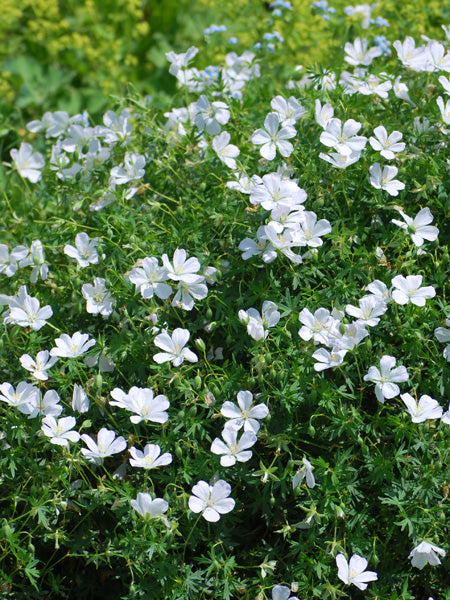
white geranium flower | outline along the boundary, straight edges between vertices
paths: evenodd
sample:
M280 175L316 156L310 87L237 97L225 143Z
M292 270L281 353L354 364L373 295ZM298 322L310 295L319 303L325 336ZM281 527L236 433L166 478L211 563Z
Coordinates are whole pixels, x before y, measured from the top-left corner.
M271 100L271 108L278 114L283 127L288 125L292 126L304 115L306 111L304 107L302 107L296 98L292 96L287 100L279 95Z
M162 262L169 278L176 281L182 281L189 283L196 280L201 267L199 260L194 257L187 259L187 255L186 250L177 248L174 253L173 258L173 265L169 260L167 254L162 254Z
M254 185L250 193L250 203L260 205L266 210L272 210L281 205L295 207L304 203L307 198L306 192L298 186L295 181L282 177L279 173L273 172L263 176L260 182Z
M42 243L38 240L34 240L31 244L29 255L20 261L19 266L22 267L33 266L30 277L30 281L33 283L37 282L39 275L43 281L48 277L48 267L45 261Z
M279 131L280 122L279 115L275 112L271 112L266 116L264 124L265 129L259 129L255 131L251 137L251 142L255 145L261 146L260 153L262 157L269 161L274 160L277 150L284 157L289 157L293 151L293 145L286 140L295 137L296 131L291 125L283 126Z
M29 354L25 354L20 357L20 362L23 367L32 373L34 378L44 381L48 380L48 375L47 370L51 368L55 364L58 359L57 357L50 358L50 353L46 350L38 352L35 360Z
M116 437L115 432L106 428L102 428L98 433L97 438L97 442L90 436L86 434L81 435L81 438L89 448L82 448L80 452L92 462L96 464L101 464L104 458L123 451L127 445L125 438L122 436Z
M136 289L136 293L140 292L141 296L145 299L151 298L155 295L162 299L166 299L171 295L172 291L171 286L163 282L169 280L168 272L165 267L160 267L156 257L147 257L139 262L139 266L134 268L129 272L127 277L131 283L135 285Z
M198 101L194 105L194 110L195 114L194 121L200 131L206 130L209 135L215 136L219 134L221 130L221 125L225 125L229 121L230 115L230 111L228 106L225 102L218 101L211 103L205 95L201 95Z
M48 390L42 397L42 395L40 389L32 400L31 403L32 410L29 414L30 419L39 416L37 415L51 416L55 417L60 415L63 409L62 405L60 403L60 397L55 390Z
M410 378L407 369L403 366L395 367L397 361L393 356L383 355L380 360L380 369L374 366L369 367L368 373L363 377L364 381L369 381L375 383L375 393L379 402L384 403L386 399L390 399L395 397L400 393L400 389L397 383L406 381Z
M165 352L155 354L153 358L159 364L170 361L175 366L181 365L184 360L186 360L193 363L198 361L197 355L187 348L185 346L189 339L190 333L188 330L180 328L176 328L171 336L166 332L156 335L154 342L157 347L162 349Z
M336 349L334 346L330 352L323 348L321 348L313 353L312 357L317 361L314 365L314 369L319 372L326 369L335 367L341 365L348 350L342 349Z
M198 52L198 48L192 45L186 52L181 54L177 54L172 51L165 54L166 58L171 64L169 69L169 73L176 76L180 70L185 69Z
M231 490L231 486L225 481L220 479L212 486L202 480L192 487L192 494L189 499L189 509L195 513L201 513L204 519L210 522L217 522L222 514L232 511L235 505L235 500L229 497Z
M82 287L82 294L87 301L86 308L87 312L91 314L100 314L105 317L111 315L113 311L113 299L111 294L106 287L106 282L104 278L98 277L94 279L94 285L86 283Z
M75 332L71 337L67 334L63 334L58 338L55 339L55 347L50 350L50 356L56 356L70 358L78 357L86 353L91 347L95 345L96 341L95 339L90 339L88 334L84 334L80 332Z
M291 590L289 587L282 585L275 585L272 589L272 600L298 600L298 596L291 596Z
M275 303L269 301L265 301L262 306L262 315L255 308L250 308L245 311L240 309L239 316L240 321L246 324L248 333L254 340L266 339L268 335L268 329L275 326L280 321L280 314Z
M19 266L19 262L27 256L29 252L25 246L18 246L9 251L9 247L5 244L0 244L0 274L3 273L8 277L12 277L16 273Z
M332 228L328 220L324 219L317 221L317 215L312 211L303 211L299 214L298 223L298 228L294 230L294 239L298 242L300 246L308 246L314 248L320 247L323 243L321 236L325 235L331 232Z
M353 66L361 65L368 66L374 58L382 55L382 50L377 46L368 49L368 43L367 39L356 38L353 44L347 42L344 47L346 55L344 60Z
M342 553L336 556L336 562L338 569L338 576L345 584L354 584L359 589L364 591L367 587L367 582L378 580L377 572L365 571L368 561L364 558L356 554L352 555L349 562Z
M25 288L25 292L22 304L18 305L12 300L10 304L10 309L7 314L4 315L4 323L14 323L24 327L29 327L35 331L39 330L46 324L46 320L50 318L53 314L52 308L48 305L41 308L39 301L35 298L28 295Z
M145 156L135 153L126 152L123 165L111 169L111 183L115 185L122 185L132 181L138 180L145 176L145 168L146 160Z
M414 244L418 247L422 246L425 240L434 241L438 238L439 230L437 227L429 225L433 220L433 216L429 208L427 207L420 210L414 219L413 219L400 210L398 210L405 222L402 222L392 218L392 222L409 233Z
M23 142L18 150L16 149L11 150L11 156L16 167L21 176L25 179L27 179L33 183L38 182L42 176L41 170L45 165L45 160L42 154L38 152L34 153L31 145Z
M325 130L328 124L334 115L334 110L331 104L327 103L322 106L320 100L316 99L315 104L315 119L318 124Z
M379 126L374 129L375 137L371 136L369 142L373 149L380 152L381 156L389 160L395 158L395 153L403 151L405 147L405 143L399 141L404 137L400 131L394 131L388 136L384 126Z
M368 326L376 326L380 321L379 317L387 311L387 303L372 295L363 296L359 301L359 307L350 304L345 307L346 313L358 319L356 322Z
M232 402L228 401L224 402L220 411L222 415L229 419L226 423L226 427L230 427L239 430L243 427L245 431L249 431L257 434L260 428L260 424L258 420L265 418L269 413L267 406L263 403L253 406L253 394L249 391L239 391L237 394L238 406Z
M320 137L321 143L336 150L340 154L347 156L360 152L364 149L367 141L366 137L356 135L362 124L350 118L343 124L339 118L332 118L327 124L325 130Z
M71 405L74 411L76 411L80 413L84 413L88 411L90 403L86 392L82 386L74 383L74 386Z
M397 196L400 190L402 190L406 187L404 183L394 179L398 172L397 167L386 165L381 172L381 167L379 163L375 163L369 167L370 178L370 182L373 187L377 189L382 189L388 192L389 195L393 196Z
M328 154L320 153L318 157L328 162L337 168L346 168L351 165L359 161L361 156L361 152L357 151L353 152L349 155L338 153L334 153Z
M206 298L208 293L208 289L205 283L204 284L205 278L203 275L197 275L191 282L179 281L176 293L172 301L172 306L176 307L180 307L185 310L189 311L193 309L195 303L194 300L200 300Z
M76 425L76 418L71 416L62 418L57 421L53 416L49 415L42 420L42 425L41 429L45 436L50 437L50 443L63 446L69 449L69 442L77 443L81 437L79 433L75 431L71 431Z
M166 396L161 394L155 397L153 391L148 388L141 388L133 386L127 394L119 388L115 388L110 392L115 401L110 402L111 405L125 408L131 412L135 413L130 417L130 421L135 424L145 421L149 421L164 424L168 419L168 414L165 410L171 405Z
M314 476L312 472L313 468L310 462L306 458L302 458L303 466L298 470L294 476L292 484L294 489L299 486L304 477L306 479L306 483L309 488L314 488L316 484Z
M299 313L299 320L303 325L298 332L299 335L303 340L308 341L313 337L315 345L316 344L322 343L327 345L329 334L329 330L331 322L331 318L329 310L322 308L317 309L313 314L306 308Z
M234 171L237 167L235 158L240 155L240 151L238 147L232 144L229 144L231 138L229 133L224 130L221 134L214 137L212 143L212 148L215 152L220 160L227 166Z
M129 461L132 466L147 469L152 469L172 463L172 455L169 453L165 453L161 455L161 449L159 445L155 444L146 444L143 451L139 450L134 447L130 447L129 451L132 457Z
M130 503L133 508L142 516L147 520L156 519L161 520L165 525L169 526L169 521L162 515L168 510L169 506L168 502L166 500L159 498L152 499L151 495L147 493L138 492L136 500L132 499Z
M248 450L257 442L257 437L253 431L245 431L237 441L238 430L231 427L225 427L222 432L222 437L224 441L218 438L214 439L211 446L211 451L215 454L222 455L220 461L221 465L225 467L233 466L236 462L247 462L252 456L252 451Z
M99 238L95 237L90 240L88 235L84 232L76 234L75 241L75 246L69 245L65 245L64 252L68 256L77 260L78 264L81 268L87 267L91 264L97 264L99 260L99 256L97 251L97 247Z
M37 397L40 393L38 388L26 382L20 382L17 386L16 391L10 383L7 382L0 384L0 400L13 407L18 409L21 413L29 415L33 412L37 401Z
M420 287L422 284L423 275L407 276L398 275L393 278L391 283L395 289L392 292L392 297L395 302L401 305L404 305L410 302L418 306L425 306L426 300L432 298L436 295L435 289L431 286Z
M435 545L425 541L422 541L419 545L414 548L408 556L411 560L411 565L419 569L423 569L427 563L434 566L441 564L438 554L443 557L447 556L445 550Z
M400 394L400 397L405 404L412 418L412 423L420 423L430 419L434 419L441 418L443 410L437 401L427 395L422 395L418 401L412 397L409 393Z

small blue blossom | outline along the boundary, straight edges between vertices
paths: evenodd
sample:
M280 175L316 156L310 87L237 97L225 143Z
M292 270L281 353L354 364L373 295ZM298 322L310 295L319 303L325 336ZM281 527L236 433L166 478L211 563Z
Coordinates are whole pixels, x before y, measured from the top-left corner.
M237 44L238 42L238 38L234 36L228 39L228 43L231 44Z
M260 42L258 42L254 44L254 48L257 49L261 49L262 47L262 43Z
M322 14L321 16L324 20L329 21L330 19L330 15L328 14Z
M273 33L266 32L265 34L264 32L263 39L266 40L270 40L274 37Z
M273 52L275 49L275 45L273 43L269 43L267 46L267 49L271 52Z
M209 35L213 33L217 33L226 31L227 27L224 25L218 25L212 24L210 27L206 28L203 32L204 35Z
M326 10L328 6L328 2L325 0L315 0L312 5L313 8L317 8L321 10Z
M389 56L391 55L390 42L390 41L385 38L386 37L382 35L374 37L374 41L375 45L379 47L385 55Z
M276 7L284 8L288 10L293 10L292 4L288 1L284 0L274 0L276 1L270 3L269 7L272 8L278 8Z
M87 110L84 110L81 116L81 123L83 126L84 127L89 127L89 116Z
M390 24L389 24L388 20L380 16L379 16L375 19L375 23L380 27L389 27Z
M280 33L274 30L272 33L272 37L275 37L280 43L284 42L284 39Z
M333 7L328 7L327 11L332 14L336 13L336 9Z
M279 9L274 9L272 14L274 15L272 16L282 16L282 11Z

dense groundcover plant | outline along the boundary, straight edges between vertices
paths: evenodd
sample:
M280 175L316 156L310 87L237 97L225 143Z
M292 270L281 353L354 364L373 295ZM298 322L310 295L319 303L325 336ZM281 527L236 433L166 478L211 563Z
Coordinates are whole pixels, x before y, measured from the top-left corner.
M170 106L154 106L149 98L130 96L109 110L98 124L83 116L52 112L24 127L23 139L11 152L3 187L0 253L1 355L0 359L1 593L4 598L272 599L366 597L384 599L448 598L448 514L450 443L448 264L448 158L450 67L448 28L439 40L396 39L391 56L374 43L369 17L356 37L342 40L342 51L331 64L303 75L292 65L288 79L273 78L272 47L229 52L222 64L203 70L195 66L202 53L195 47L167 54L167 68L180 87ZM367 4L347 13L367 19ZM272 10L289 10L287 2L274 2Z

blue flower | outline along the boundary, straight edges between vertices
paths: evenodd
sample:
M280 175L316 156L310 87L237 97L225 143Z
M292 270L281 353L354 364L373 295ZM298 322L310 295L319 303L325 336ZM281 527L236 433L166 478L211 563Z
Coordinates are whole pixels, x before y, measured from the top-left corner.
M233 36L228 39L228 43L231 44L237 44L238 42L238 38Z
M258 42L254 44L254 48L259 49L263 48L262 47L262 43L260 42Z
M273 43L269 43L267 46L268 50L271 52L273 52L275 49L275 45Z
M274 15L272 16L282 16L282 11L279 9L274 9L272 14Z

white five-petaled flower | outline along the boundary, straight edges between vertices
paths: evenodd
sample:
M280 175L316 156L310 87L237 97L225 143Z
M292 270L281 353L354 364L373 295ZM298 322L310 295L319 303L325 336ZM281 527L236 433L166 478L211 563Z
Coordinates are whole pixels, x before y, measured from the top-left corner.
M138 492L136 500L132 499L130 503L133 508L142 516L147 520L154 519L161 519L168 527L169 523L168 520L162 515L168 510L169 506L168 502L161 498L157 498L153 499L149 493Z
M177 281L183 281L187 283L196 282L198 277L197 273L200 271L201 267L199 260L195 257L191 257L186 260L187 255L186 250L177 248L174 252L173 259L173 263L170 262L167 254L162 254L162 262L167 272L168 278Z
M166 299L171 295L172 291L171 286L163 282L169 279L167 268L159 266L157 257L147 257L139 261L139 265L134 268L129 272L127 278L136 286L136 293L140 292L141 296L145 299L151 298L155 295L162 299Z
M392 292L392 297L395 302L401 305L404 305L410 302L418 306L425 306L426 300L434 297L436 294L434 287L430 286L420 287L422 283L422 275L408 276L396 275L391 282L395 289Z
M58 338L55 339L55 347L50 350L50 356L56 356L70 358L78 357L84 354L96 343L96 339L89 339L89 334L84 334L80 332L75 332L71 337L67 334L63 334Z
M237 169L236 158L240 153L239 147L229 143L231 138L229 133L224 130L221 134L214 137L212 143L212 148L222 162L231 169L233 170Z
M181 54L177 54L172 51L165 54L166 58L171 64L169 69L169 73L176 76L181 69L185 69L198 52L198 48L192 45L186 52Z
M32 373L34 378L44 381L48 379L48 375L47 370L51 368L55 364L58 359L57 357L50 358L50 353L46 350L37 353L35 360L29 354L25 354L20 357L20 362L23 367Z
M367 141L366 137L356 135L362 124L352 119L347 120L344 124L337 118L330 119L320 137L320 142L328 147L335 148L340 155L349 156L353 154L361 152L364 148Z
M353 44L347 42L344 47L346 55L344 60L353 66L361 65L368 66L375 57L381 56L382 52L381 48L377 46L368 49L368 43L367 39L356 38Z
M111 168L111 183L118 185L126 184L131 181L135 181L141 179L145 174L145 168L146 160L145 156L135 153L126 152L123 166L115 167Z
M86 308L87 312L93 314L100 314L105 317L109 316L113 311L113 299L111 294L106 287L106 282L104 278L98 277L94 279L94 285L86 283L82 287L82 294L87 301Z
M132 446L129 450L132 458L128 459L132 467L140 467L146 469L152 469L172 463L172 455L169 453L165 453L161 455L161 449L159 445L155 444L146 444L143 451L139 450Z
M322 344L327 344L329 337L328 331L332 320L328 309L322 308L317 309L313 315L306 307L299 313L299 320L303 325L298 332L299 335L303 340L308 341L313 338L315 344L324 343Z
M350 304L345 307L346 312L350 315L357 318L356 323L365 325L366 326L376 326L380 320L379 317L387 311L387 303L374 295L366 295L359 300L359 307Z
M266 417L269 413L267 406L263 403L253 406L253 394L249 391L242 390L238 392L237 396L238 406L230 401L225 401L220 411L222 415L229 419L226 423L225 427L230 427L239 430L243 427L245 431L251 431L256 435L260 428L260 424L258 420Z
M319 349L313 353L312 357L318 361L314 365L314 369L319 372L326 369L335 367L341 365L348 350L342 349L337 349L334 346L331 351L331 352L323 348Z
M29 327L35 331L39 330L46 324L46 320L50 318L53 314L52 308L48 305L41 308L38 299L28 295L25 288L25 292L23 297L23 301L20 305L18 299L16 303L13 299L10 304L10 309L4 317L4 323L14 323L24 327Z
M375 137L370 137L369 142L373 149L380 152L381 156L389 160L395 158L395 153L400 152L405 149L405 143L399 141L404 137L400 131L394 131L388 136L384 126L377 126L374 130Z
M381 167L379 163L375 163L369 167L370 178L370 182L373 187L377 189L381 189L387 191L390 196L397 196L400 190L405 189L405 184L393 178L397 175L398 171L397 167L386 165L381 172Z
M232 511L235 505L235 500L229 497L231 490L231 486L225 481L220 479L212 486L202 480L193 486L192 490L192 494L189 499L189 509L195 513L201 513L204 519L210 522L217 522L222 514Z
M153 391L148 388L141 388L133 386L127 394L119 388L115 388L110 392L115 401L110 401L111 405L124 408L134 413L130 418L131 423L137 424L143 421L149 421L164 424L168 419L168 414L165 410L171 405L166 396L161 394L154 397Z
M369 367L368 373L363 377L364 381L369 381L375 383L375 393L379 402L384 403L386 399L392 399L400 393L400 389L397 383L406 381L410 378L407 369L403 366L395 367L397 361L394 357L387 355L383 355L380 360L380 369L374 366Z
M81 438L89 448L81 448L82 455L88 458L90 462L94 462L96 464L101 464L104 458L123 451L127 445L125 438L122 436L116 437L115 432L106 428L102 428L98 433L97 438L97 442L90 436L86 434L81 435Z
M77 260L78 264L81 268L87 267L91 264L97 264L99 260L99 256L97 251L97 247L99 238L97 237L90 239L88 235L84 232L76 234L75 241L75 246L69 245L65 245L64 252L68 256Z
M434 419L441 418L443 412L442 408L436 400L427 395L422 395L418 401L408 393L399 395L406 406L411 416L413 423L420 423L430 419Z
M296 131L291 125L284 126L279 130L280 120L279 115L275 112L271 112L266 117L264 123L265 129L259 129L255 131L251 137L251 142L255 145L261 146L260 153L262 157L269 161L274 160L277 150L284 157L289 157L293 151L293 145L286 140L295 137Z
M5 244L0 244L0 274L3 273L9 277L13 276L16 272L19 266L19 262L27 256L29 252L25 246L17 246L10 251L9 252L9 247Z
M265 301L262 306L262 314L257 310L253 308L250 308L245 311L241 309L238 314L240 321L246 324L248 333L254 340L266 339L268 335L268 329L275 326L280 321L280 314L275 303L269 301Z
M56 420L53 416L49 415L42 420L42 426L41 428L45 436L50 437L50 443L63 446L69 449L69 442L77 443L81 437L79 433L75 431L70 431L76 426L76 421L75 417L69 416Z
M331 232L332 228L328 220L324 219L317 221L317 215L312 211L303 211L299 214L298 223L298 228L294 232L293 236L296 242L299 242L299 246L308 246L314 248L320 247L323 243L321 236L325 235Z
M31 145L27 143L23 142L18 150L16 149L11 150L11 156L18 171L23 178L35 183L41 179L42 174L40 170L44 167L45 163L43 155L38 152L34 153Z
M304 477L306 479L306 483L309 488L314 488L316 484L314 476L312 472L313 468L310 462L306 458L302 458L303 466L298 470L294 476L292 484L294 489L299 486Z
M248 449L256 443L257 438L253 430L245 431L237 441L238 430L231 427L225 427L222 432L222 437L224 441L218 438L214 439L211 446L211 451L215 454L222 455L220 461L221 465L225 467L233 466L236 462L247 462L252 456L252 451Z
M424 568L427 563L434 566L441 564L438 554L443 557L447 556L445 550L437 546L426 541L423 541L411 551L408 557L411 559L411 565L419 569Z
M352 555L349 562L342 553L336 556L336 562L338 569L338 576L345 584L354 584L359 589L364 591L367 587L367 582L378 580L377 572L365 571L368 561L364 558L356 554Z
M433 221L433 216L429 208L427 207L420 210L414 219L413 219L400 210L398 211L405 221L403 222L392 218L392 222L409 233L414 244L418 247L422 246L425 240L434 241L437 239L439 232L438 228L429 224Z
M279 116L282 126L292 125L303 116L305 112L305 108L301 106L297 99L292 96L287 100L279 95L271 100L271 107Z
M272 589L272 600L298 600L298 596L291 596L291 590L289 587L282 585L275 585Z
M201 95L198 101L192 106L195 113L194 121L200 131L206 130L209 135L215 136L219 134L221 130L221 125L225 125L228 121L230 117L230 111L228 106L225 102L218 101L210 103L208 99L205 95Z
M180 366L184 360L186 360L193 363L198 361L198 356L189 349L185 347L190 337L190 333L188 330L180 328L176 328L173 332L172 336L166 331L157 335L155 338L154 342L157 347L165 351L163 352L155 354L153 358L159 364L170 361L172 362L173 366Z
M17 409L24 414L28 415L32 413L36 404L39 393L39 389L33 385L22 381L17 386L16 391L11 384L7 382L0 384L0 400Z

